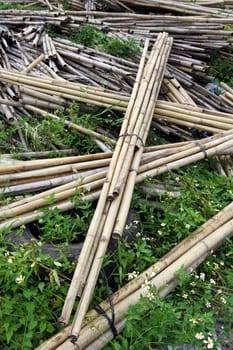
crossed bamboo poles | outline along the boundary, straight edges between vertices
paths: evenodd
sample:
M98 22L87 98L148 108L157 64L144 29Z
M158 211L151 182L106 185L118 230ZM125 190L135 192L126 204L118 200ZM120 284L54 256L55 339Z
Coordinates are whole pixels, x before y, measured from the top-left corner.
M158 291L158 296L161 297L165 296L176 286L177 278L176 272L182 265L187 272L192 271L209 255L223 243L226 239L231 237L233 233L233 203L231 203L206 222L176 246L168 253L133 280L112 295L112 301L114 306L115 318L115 326L118 332L124 328L126 313L129 306L137 303L142 293L141 286L146 279L151 281ZM51 350L56 348L58 350L73 350L77 348L88 350L94 349L97 350L102 349L107 342L113 338L113 335L108 322L105 317L101 316L93 309L87 313L85 322L82 327L78 341L75 345L71 343L69 338L72 326L68 326L36 348L35 350ZM112 312L108 300L104 300L100 305L111 320Z
M10 192L23 193L32 190L40 190L41 187L54 187L50 189L14 202L6 206L0 207L0 229L10 227L14 228L27 223L31 222L44 215L40 208L47 206L51 208L57 207L62 211L68 210L74 208L74 202L70 199L77 194L77 189L79 190L83 201L96 200L98 198L105 179L112 155L112 153L101 153L93 155L77 156L51 159L28 161L17 164L0 166L0 185L2 185L2 193L12 193ZM137 173L136 179L136 183L142 182L146 178L155 176L192 163L208 157L213 156L229 149L233 146L233 131L231 130L197 141L192 141L156 146L145 148L141 160ZM53 177L63 171L66 175L68 170L72 170L69 175ZM53 198L53 204L48 205L48 198ZM49 172L52 178L48 179Z

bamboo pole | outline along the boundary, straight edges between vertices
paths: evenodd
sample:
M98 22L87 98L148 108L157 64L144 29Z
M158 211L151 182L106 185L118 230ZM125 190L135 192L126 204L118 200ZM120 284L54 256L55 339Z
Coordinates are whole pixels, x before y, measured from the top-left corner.
M42 54L39 56L25 68L22 72L23 74L28 73L34 68L42 61L43 61L44 57L44 54Z

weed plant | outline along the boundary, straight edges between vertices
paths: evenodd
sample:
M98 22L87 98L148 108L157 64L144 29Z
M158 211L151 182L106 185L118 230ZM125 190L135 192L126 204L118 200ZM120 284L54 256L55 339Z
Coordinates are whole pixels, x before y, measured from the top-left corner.
M97 28L92 25L86 24L81 27L79 31L71 33L68 37L68 39L78 44L101 51L102 51L114 56L133 59L135 55L139 54L140 50L140 44L133 38L126 39L114 38L109 38L106 32ZM53 25L47 25L46 32L52 37L60 36L61 37L67 38L67 35L60 32L60 28Z
M218 82L223 81L231 86L233 86L233 64L231 56L226 55L222 54L220 50L215 50L211 52L211 57L209 61L210 69L210 74L213 75L217 83Z
M0 347L4 350L20 350L18 349L30 350L55 332L61 329L57 321L70 280L60 273L61 267L70 271L71 268L64 256L54 261L49 255L41 253L41 243L35 240L25 244L12 246L11 244L5 242L1 234L0 261L0 319L2 320L0 328ZM21 231L25 228L21 227Z
M112 127L115 127L115 133L114 137L118 136L118 131L121 125L122 117L109 108L105 109L96 109L95 111L82 113L78 104L72 103L64 116L64 110L57 110L55 114L61 118L57 120L54 120L46 117L42 118L38 116L34 118L24 116L10 124L0 120L0 153L11 153L17 155L18 151L26 151L19 137L18 132L20 129L28 149L34 151L51 151L51 156L54 156L54 153L66 148L71 148L79 154L83 154L99 152L99 149L91 137L78 132L72 128L68 128L63 121L67 120L91 130L95 130L97 125L107 133L111 131Z

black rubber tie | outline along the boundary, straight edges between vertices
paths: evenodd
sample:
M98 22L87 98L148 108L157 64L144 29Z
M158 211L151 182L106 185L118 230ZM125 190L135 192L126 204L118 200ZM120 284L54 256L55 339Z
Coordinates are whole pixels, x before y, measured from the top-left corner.
M109 316L102 307L97 305L94 309L101 315L106 318L109 324L111 330L114 337L116 337L118 334L117 330L115 326L115 312L113 303L110 289L107 277L103 269L101 272L106 288L107 292L107 296L109 303L111 311L112 317L110 318Z
M132 133L125 133L120 135L119 134L119 139L120 137L131 136L136 136L138 141L139 140L140 140L143 147L144 145L143 140L138 134Z

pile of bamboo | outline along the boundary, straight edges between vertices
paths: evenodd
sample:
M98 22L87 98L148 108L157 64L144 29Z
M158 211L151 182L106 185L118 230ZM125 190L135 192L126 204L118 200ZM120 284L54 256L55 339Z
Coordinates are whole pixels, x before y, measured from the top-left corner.
M114 325L118 333L124 328L126 313L129 306L137 303L143 292L141 287L145 280L149 280L154 285L158 291L158 297L164 297L176 286L177 280L176 272L182 267L188 272L192 272L199 264L228 238L232 237L233 231L233 203L231 203L190 235L190 236L181 242L167 254L129 283L112 295L112 301L114 309L115 319ZM85 321L76 344L72 344L69 338L72 326L66 327L60 332L36 348L36 350L73 350L78 348L88 350L94 349L96 350L101 349L114 337L109 324L105 317L98 315L97 311L93 309L87 313ZM112 314L108 299L100 304L101 308L106 312L111 320Z
M61 212L73 209L75 196L84 201L99 201L88 232L64 306L60 321L67 325L77 295L81 298L73 323L51 339L40 346L37 350L61 349L101 349L112 336L108 322L93 310L86 314L101 267L101 263L111 237L119 238L123 231L135 183L213 156L223 175L233 175L232 151L233 147L233 89L221 83L222 95L218 96L210 92L203 84L209 80L207 74L209 49L228 48L232 41L232 31L226 31L225 26L232 25L233 5L231 0L222 1L200 0L191 4L187 1L147 0L104 0L100 2L74 0L66 2L77 11L64 11L61 2L42 1L50 10L38 11L25 10L13 11L0 11L0 85L0 114L9 123L26 114L37 114L54 119L60 118L53 111L59 108L66 108L73 101L89 105L105 107L126 113L118 140L68 121L63 122L68 127L90 136L107 152L81 156L72 155L72 150L68 150L70 156L48 159L46 153L34 155L45 159L15 161L7 155L3 155L0 164L0 195L28 195L0 208L0 231L38 220L44 213L41 208L59 208ZM113 295L116 329L121 332L125 322L125 314L129 305L137 303L142 292L141 285L147 278L158 288L160 297L166 295L176 284L174 273L183 265L188 272L199 265L212 250L233 234L232 203L140 276ZM56 26L63 33L76 33L86 24L95 25L97 29L106 30L108 39L117 38L125 40L133 37L144 45L143 53L129 59L115 57L74 43L67 39L53 38L46 32L46 25ZM145 148L146 139L150 126L168 135L172 134L187 141ZM193 141L192 129L214 135ZM134 13L143 6L156 13L148 14ZM101 306L111 318L109 304L104 301ZM27 144L19 130L19 138L27 149ZM115 10L119 12L101 12L105 8ZM74 345L68 340L71 334ZM26 158L31 152L23 153ZM87 314L88 323L83 320ZM167 283L167 288L160 290ZM108 89L102 87L103 83Z
M128 96L115 94L100 88L94 88L92 87L57 79L50 79L43 77L30 76L14 72L4 69L0 69L0 80L13 86L18 86L19 91L32 95L38 99L34 100L34 104L26 104L27 100L19 99L18 102L8 98L0 100L3 105L17 106L21 106L30 111L55 119L59 118L56 115L46 112L46 109L39 108L37 105L41 106L40 100L44 103L41 105L48 109L51 103L45 101L46 95L48 95L47 100L51 97L57 105L62 106L66 100L82 102L98 106L109 107L121 111L125 111L129 100ZM169 82L165 78L164 83L168 97L172 103L167 101L159 101L156 105L153 119L157 122L160 121L186 127L190 129L195 128L213 133L217 133L232 128L232 114L198 107L196 107L193 101L177 81L172 78ZM79 131L111 144L114 144L114 141L96 132L89 130L70 122L66 121L67 126L75 128Z
M16 34L4 27L1 32L2 50L1 64L9 77L18 71L18 83L15 79L10 88L4 78L0 80L4 84L0 98L6 98L11 101L1 105L1 113L10 121L14 120L14 116L25 114L24 105L35 107L44 110L53 110L67 105L67 98L72 99L72 95L56 98L51 90L37 91L28 82L25 88L21 88L22 81L20 77L33 80L35 75L41 78L51 78L85 84L100 88L103 84L113 91L130 94L135 79L138 62L138 57L134 57L134 62L129 60L112 56L105 53L75 44L68 40L59 38L53 39L45 33L43 25L28 26ZM197 104L203 107L229 112L233 110L231 104L221 103L220 97L212 93L195 80L209 81L206 72L207 66L205 62L206 53L204 47L199 51L196 46L176 42L169 58L166 75L161 93L161 98L174 102ZM205 55L200 59L194 58L195 51L197 55ZM85 103L89 103L88 100L79 98ZM227 35L231 32L226 31Z
M110 15L108 12L94 11L47 11L11 10L4 10L0 11L0 24L9 25L13 28L17 28L19 25L24 28L28 26L34 27L39 26L53 25L57 29L59 26L59 31L65 34L70 32L74 34L82 28L82 26L88 24L96 26L98 29L103 30L110 36L114 34L120 35L123 39L132 36L139 39L145 39L145 37L155 40L159 32L165 29L172 35L177 46L174 46L173 50L177 50L180 45L179 52L182 53L182 47L197 57L201 57L203 53L203 49L221 48L227 46L231 43L231 31L225 30L225 26L232 24L231 15L218 10L211 17L207 14L200 15L200 13L192 15L178 15L175 11L173 16L169 11L168 14L145 14L145 15L133 13L124 8L124 12L115 12ZM31 40L32 34L27 33L26 29L24 36ZM193 8L194 4L186 4ZM211 10L208 7L207 11Z
M13 102L1 105L1 113L10 121L14 120L14 116L19 116L25 112L24 105L35 107L44 110L53 110L67 105L67 96L58 98L48 91L35 91L35 85L32 90L29 83L25 89L18 86L21 81L20 77L22 73L26 75L25 79L33 79L35 75L39 77L50 77L56 79L81 83L100 88L103 84L113 91L130 94L135 78L139 57L134 57L134 61L115 57L99 51L82 46L60 38L52 39L44 30L44 24L25 26L20 32L9 31L7 27L2 27L0 36L2 51L2 55L0 63L3 68L8 70L9 74L13 74L13 70L18 72L19 80L10 87L1 79L4 84L0 98L6 98ZM205 47L197 47L192 36L190 44L176 40L168 61L166 76L161 93L161 98L174 102L197 104L204 107L232 113L233 107L229 104L222 104L220 97L208 90L195 80L208 81L206 71L208 67L205 61L208 55ZM153 35L154 40L161 26L149 15L140 15L124 14L133 23L144 23L149 16L148 24L157 30ZM112 28L108 38L116 37L129 38L122 32ZM174 21L176 27L183 17L164 16L163 20L167 19L167 23ZM220 46L229 45L228 39L231 32L223 31L226 37ZM213 19L200 18L207 29ZM103 13L95 13L98 22L102 22ZM116 13L114 19L122 21L121 14ZM197 26L198 39L200 43L200 27ZM214 28L217 34L221 32L218 26ZM203 38L203 43L210 43L209 36L207 40ZM190 25L191 18L187 17L186 22ZM219 42L214 37L214 43ZM90 102L84 99L83 103ZM51 14L56 18L55 12ZM130 22L125 25L127 29ZM81 13L82 19L85 14ZM221 28L225 25L223 21ZM216 18L217 23L220 18ZM230 19L226 18L226 23ZM21 103L16 104L16 100Z
M189 1L180 0L174 1L158 1L139 0L135 1L129 0L117 1L111 0L101 0L103 1L96 2L94 7L96 10L100 10L104 8L110 12L113 10L118 11L127 9L126 10L133 13L135 9L138 10L138 7L142 6L141 7L159 10L164 9L171 11L178 12L186 14L215 15L221 16L221 11L226 15L232 12L226 10L226 5L228 9L232 9L233 5L232 1L216 0L204 0L196 1L191 5ZM79 0L67 0L69 7L76 10L80 8L80 4Z
M26 198L15 201L9 205L0 207L0 229L15 228L38 219L45 214L40 209L44 207L52 208L58 208L62 211L66 211L74 208L75 203L72 199L77 193L77 189L83 201L92 201L98 199L102 187L105 181L112 155L112 153L99 153L99 154L30 161L22 161L19 163L7 165L5 162L0 168L0 190L2 195L23 194L30 192L39 192L38 194L27 196ZM232 153L233 141L232 142L233 131L230 130L211 137L205 138L198 141L188 141L144 148L144 152L137 173L135 181L137 183L143 182L144 179L159 175L180 167L188 165L206 158L224 154L227 156Z

